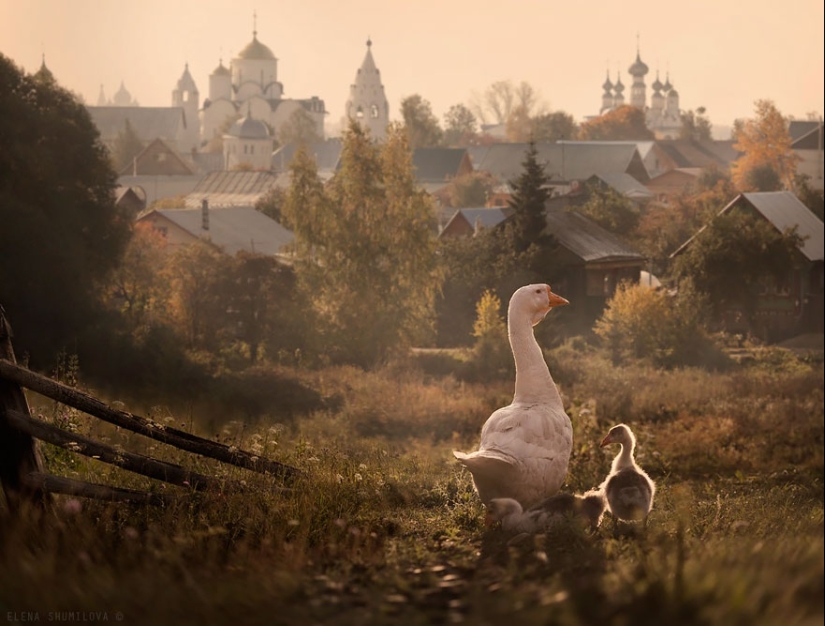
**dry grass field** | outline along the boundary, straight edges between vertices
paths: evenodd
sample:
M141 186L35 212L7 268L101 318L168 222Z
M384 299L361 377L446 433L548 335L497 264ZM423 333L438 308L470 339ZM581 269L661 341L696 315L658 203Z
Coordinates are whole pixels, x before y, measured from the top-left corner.
M126 624L554 624L574 626L597 624L814 625L823 621L823 370L821 361L778 349L759 350L744 363L722 372L691 369L664 371L641 365L615 367L597 352L568 342L547 355L575 428L574 449L565 490L579 492L597 485L607 473L614 450L599 450L598 442L615 422L630 423L638 437L637 460L658 483L657 498L646 530L616 532L609 514L595 533L571 525L511 546L500 529L487 529L469 475L453 460L451 449L472 450L488 413L512 399L512 379L481 383L464 382L450 373L450 356L439 367L415 358L372 372L343 367L314 371L282 370L320 393L327 409L285 418L277 409L249 424L233 417L207 423L157 407L124 407L299 467L305 474L288 486L263 476L200 459L110 427L37 397L30 397L35 414L129 450L148 453L200 471L241 481L241 487L220 493L187 493L45 444L43 450L50 472L100 483L178 493L181 499L166 508L110 504L58 496L53 514L26 514L14 519L0 508L0 622L118 622Z

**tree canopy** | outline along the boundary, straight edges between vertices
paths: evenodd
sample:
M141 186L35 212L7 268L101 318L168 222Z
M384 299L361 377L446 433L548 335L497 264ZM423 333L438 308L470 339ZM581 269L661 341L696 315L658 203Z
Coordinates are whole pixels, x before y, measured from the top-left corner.
M644 111L631 105L624 105L608 112L594 119L584 122L580 129L580 139L585 140L650 140L654 138L654 133L647 128Z
M113 194L116 177L107 152L85 108L72 94L50 81L35 80L18 68L6 56L0 55L0 225L0 301L6 309L14 327L18 346L27 349L34 358L50 358L63 347L74 343L83 331L94 327L100 281L118 262L131 233L131 225L127 215L115 207Z
M278 129L277 136L277 140L280 145L304 143L308 144L322 141L323 138L318 131L316 123L311 114L303 108L294 111L287 120L282 123Z
M478 124L475 116L469 108L461 104L457 104L450 107L444 117L444 134L443 141L446 146L451 147L465 147L471 144L476 137L478 132Z
M795 232L780 233L768 222L749 211L734 207L724 213L715 216L706 226L676 258L674 266L674 275L681 279L690 279L699 291L708 296L717 315L727 309L739 309L750 318L755 311L757 299L758 285L768 277L780 283L786 280L797 259L800 238Z
M417 93L403 99L401 103L401 113L408 136L409 145L412 150L422 147L434 147L441 144L443 133L438 121L432 111L431 104Z
M791 148L791 139L788 129L788 121L770 100L758 100L755 104L755 117L736 124L734 131L734 148L744 154L731 165L731 171L733 182L740 191L752 191L761 186L775 186L776 175L786 189L793 189L794 178L798 157ZM773 170L774 176L768 171Z
M319 181L314 163L301 149L291 164L292 182L283 212L295 234L297 259L296 269L300 289L306 296L318 321L316 349L335 360L369 366L397 349L422 340L431 329L434 298L439 285L432 235L435 224L435 208L429 198L416 187L406 129L398 125L390 125L386 142L377 146L357 124L351 123L344 135L339 170L325 188Z

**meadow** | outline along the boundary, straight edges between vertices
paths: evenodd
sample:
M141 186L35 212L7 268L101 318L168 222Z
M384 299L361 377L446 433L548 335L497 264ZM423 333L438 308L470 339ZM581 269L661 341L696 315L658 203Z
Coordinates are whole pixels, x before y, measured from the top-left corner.
M195 415L166 407L119 406L299 467L304 473L291 484L182 453L30 395L34 414L132 451L148 453L199 471L241 481L239 487L219 493L191 492L137 476L46 444L41 448L50 472L100 483L177 493L182 497L167 508L112 504L57 496L53 512L28 511L14 519L0 506L0 622L105 621L129 624L556 624L560 625L617 624L811 625L823 622L823 430L823 360L777 348L755 349L746 360L721 371L692 368L661 370L639 363L616 366L585 342L570 341L546 353L574 426L574 450L564 491L580 492L600 484L616 451L597 447L611 425L628 422L638 437L637 460L657 482L658 493L646 530L617 532L609 515L594 533L571 524L512 546L501 530L483 526L484 512L467 473L453 458L451 450L473 450L488 413L512 399L512 378L506 373L477 383L456 374L463 363L452 354L419 354L372 371L340 366L314 370L278 367L277 375L298 380L324 398L323 408L303 414L270 412L250 422L230 415L204 423Z

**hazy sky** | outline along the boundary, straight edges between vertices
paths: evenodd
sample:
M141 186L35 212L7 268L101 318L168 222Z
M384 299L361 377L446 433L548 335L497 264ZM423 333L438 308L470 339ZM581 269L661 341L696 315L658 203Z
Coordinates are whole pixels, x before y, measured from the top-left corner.
M257 36L279 58L279 77L289 98L317 96L326 101L329 126L337 126L370 36L375 61L381 72L393 119L398 119L400 99L416 93L430 101L439 120L452 104L465 103L496 80L526 81L534 86L550 109L569 112L578 120L598 112L606 69L614 80L619 69L629 97L630 78L626 70L635 60L638 32L642 59L650 68L649 86L658 68L663 82L667 70L684 110L704 106L714 125L729 126L735 118L751 116L755 99L771 98L783 113L803 119L810 110L823 114L823 47L823 0L689 0L626 0L622 2L558 2L530 0L277 0L0 0L0 51L29 72L37 71L43 54L58 82L96 104L101 83L110 98L122 83L143 106L170 106L171 93L187 62L203 99L208 93L208 77L222 56L225 64L252 39L253 11L257 12Z

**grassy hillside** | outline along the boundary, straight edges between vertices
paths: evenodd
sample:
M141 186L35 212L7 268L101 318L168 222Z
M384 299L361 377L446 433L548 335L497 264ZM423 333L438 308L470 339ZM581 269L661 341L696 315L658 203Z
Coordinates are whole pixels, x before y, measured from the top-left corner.
M73 615L132 624L501 624L655 624L794 625L823 623L823 366L779 349L763 350L746 363L720 374L692 368L665 372L640 365L617 368L582 345L565 344L547 355L575 428L574 451L565 490L581 492L598 484L608 471L613 451L597 447L609 427L621 421L631 424L639 439L637 460L658 483L657 499L646 532L616 533L609 515L595 534L571 526L512 546L501 530L484 528L483 512L468 475L452 458L451 449L472 450L488 413L512 399L512 380L464 383L449 373L449 361L413 360L372 372L344 368L292 373L325 400L323 409L300 417L276 409L252 424L230 419L218 428L155 406L153 417L297 466L306 474L287 488L265 477L196 458L30 398L43 417L133 451L146 452L200 470L244 481L242 489L219 494L189 494L46 445L44 451L51 472L96 482L180 493L183 499L168 508L141 508L58 497L55 515L0 516L0 611L10 622Z

